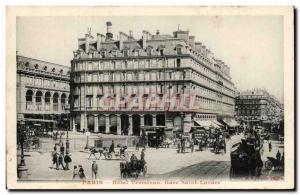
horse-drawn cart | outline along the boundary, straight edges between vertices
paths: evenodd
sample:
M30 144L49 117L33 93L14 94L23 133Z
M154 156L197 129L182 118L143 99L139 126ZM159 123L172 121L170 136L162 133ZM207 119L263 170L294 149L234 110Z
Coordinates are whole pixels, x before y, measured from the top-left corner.
M106 160L117 159L124 160L128 160L129 156L129 155L127 151L127 146L123 146L119 144L114 148L114 151L109 151L108 146L105 147L103 144L103 140L102 139L98 139L94 141L94 146L90 147L89 149L90 153L89 160L92 155L97 159L100 159L102 155L103 155ZM96 157L96 154L99 153L99 158Z

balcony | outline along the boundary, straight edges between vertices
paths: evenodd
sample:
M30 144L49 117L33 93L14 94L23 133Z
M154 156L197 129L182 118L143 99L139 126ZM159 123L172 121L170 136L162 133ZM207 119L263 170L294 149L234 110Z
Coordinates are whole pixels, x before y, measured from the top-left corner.
M25 110L29 113L53 113L51 112L55 113L59 112L63 113L68 111L69 109L69 104L62 104L60 110L59 108L59 104L54 102L52 107L50 102L46 102L45 101L44 106L42 102L35 102L37 103L30 102L26 102L25 106Z
M58 103L53 103L53 111L58 111L58 107L59 109Z
M34 108L33 102L26 102L26 110L30 111L35 109Z
M50 111L51 109L50 103L48 102L46 103L45 104L45 111Z
M35 105L35 110L38 111L42 111L43 109L42 103L41 102L37 102Z

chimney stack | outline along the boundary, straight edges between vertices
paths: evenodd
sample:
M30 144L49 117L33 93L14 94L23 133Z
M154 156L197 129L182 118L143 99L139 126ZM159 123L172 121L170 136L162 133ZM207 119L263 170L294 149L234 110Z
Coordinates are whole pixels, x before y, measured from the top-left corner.
M99 52L101 45L101 43L105 41L104 40L105 36L103 34L97 33L97 49Z
M148 40L149 32L148 32L144 30L143 32L142 41L142 46L144 50L146 47L146 41Z
M124 41L129 39L129 36L126 34L122 32L119 32L119 49L122 50L123 48L123 43Z
M106 22L107 27L106 40L110 40L113 39L113 35L111 31L112 24L109 20L108 22Z
M131 30L129 30L129 39L134 39L133 35L133 31Z

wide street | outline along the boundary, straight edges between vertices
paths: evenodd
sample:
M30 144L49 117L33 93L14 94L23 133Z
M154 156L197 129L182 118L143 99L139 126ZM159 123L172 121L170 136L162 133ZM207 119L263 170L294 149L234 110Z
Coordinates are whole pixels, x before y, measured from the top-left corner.
M197 151L198 147L195 146L195 151L192 153L188 151L187 153L177 153L176 147L154 149L156 148L147 148L145 154L146 154L145 158L148 168L146 178L152 179L153 178L165 179L169 178L190 179L219 179L226 180L230 179L229 175L230 169L230 150L232 143L241 138L241 134L240 136L233 136L227 143L227 153L216 154L207 149L203 151ZM82 165L85 171L86 179L92 179L91 166L94 160L96 161L99 167L99 179L120 179L120 159L105 160L103 155L100 160L96 160L93 156L88 160L89 152L84 150L85 141L85 137L82 136L81 147L77 146L75 151L71 149L71 153L72 161L70 165L70 170L62 170L61 166L59 170L52 168L52 163L51 150L53 147L47 146L48 150L43 149L36 151L27 152L24 154L31 155L25 158L26 164L28 168L28 180L72 180L74 165ZM277 141L272 141L273 148L271 152L269 152L267 143L264 144L264 151L261 159L265 162L268 156L275 157L277 150L283 151L283 144L281 144ZM134 153L140 159L141 148L139 151L132 147L127 150L130 155ZM282 173L276 173L273 171L269 171L263 170L263 176L274 175L282 175ZM74 145L71 138L70 145ZM49 140L50 144L54 141ZM77 139L81 139L79 135Z

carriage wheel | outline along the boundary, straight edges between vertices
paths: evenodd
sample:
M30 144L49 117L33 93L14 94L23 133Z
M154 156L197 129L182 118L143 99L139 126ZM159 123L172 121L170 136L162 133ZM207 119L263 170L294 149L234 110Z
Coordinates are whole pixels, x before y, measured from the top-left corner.
M107 156L107 160L108 158L110 160L112 157L111 153L110 155L109 153Z
M269 160L268 159L265 163L265 167L267 170L271 170L273 166L273 163Z

